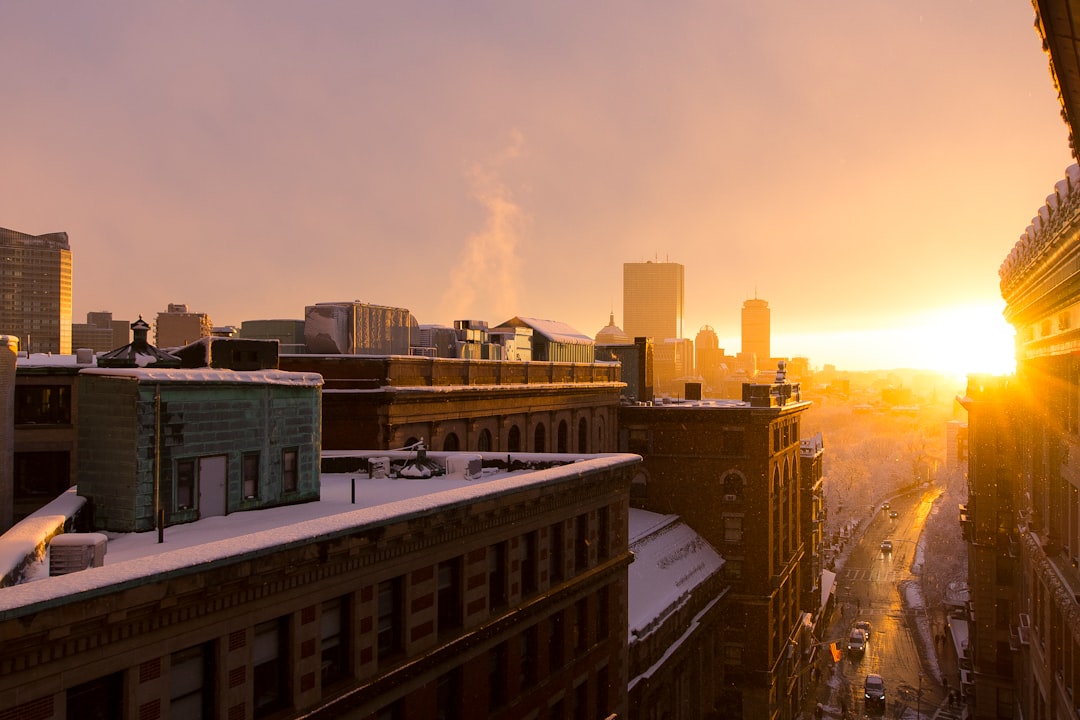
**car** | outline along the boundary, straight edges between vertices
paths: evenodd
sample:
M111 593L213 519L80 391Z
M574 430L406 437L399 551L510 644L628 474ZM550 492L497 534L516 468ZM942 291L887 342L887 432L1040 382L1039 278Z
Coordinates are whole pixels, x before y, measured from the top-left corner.
M885 687L883 679L880 675L871 673L867 675L864 684L864 696L865 704L869 707L876 706L884 709L885 703Z
M867 644L867 637L865 631L859 628L852 628L847 647L850 654L861 655L865 652Z
M898 518L898 512L894 510L890 510L888 514L888 515L890 519L894 519Z
M863 630L867 639L869 639L871 635L871 625L870 621L866 620L860 620L855 623L854 627Z
M893 549L892 541L888 539L881 541L880 548L883 553L891 553Z
M889 510L890 508L890 503L885 501L882 505L882 509L885 510Z

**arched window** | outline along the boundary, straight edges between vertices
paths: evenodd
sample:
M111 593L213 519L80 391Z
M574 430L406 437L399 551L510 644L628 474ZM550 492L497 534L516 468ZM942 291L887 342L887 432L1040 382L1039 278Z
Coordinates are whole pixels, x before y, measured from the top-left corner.
M565 453L569 452L568 426L565 420L561 420L558 426L557 437L557 452L561 453Z
M593 449L594 452L604 452L612 450L606 446L606 442L604 430L604 420L602 416L596 419L595 427L596 443Z
M515 424L510 427L507 438L507 452L521 452L521 432L518 426Z
M577 451L583 453L589 452L588 443L588 426L585 418L580 418L578 425Z
M460 450L460 442L457 434L452 432L446 436L443 445L443 451L456 451Z
M540 453L546 452L546 430L544 425L541 423L536 426L534 433L533 451Z
M410 436L405 442L404 447L411 447L419 442L419 438L414 436Z
M492 436L490 431L485 428L479 434L477 440L477 450L481 452L492 451Z

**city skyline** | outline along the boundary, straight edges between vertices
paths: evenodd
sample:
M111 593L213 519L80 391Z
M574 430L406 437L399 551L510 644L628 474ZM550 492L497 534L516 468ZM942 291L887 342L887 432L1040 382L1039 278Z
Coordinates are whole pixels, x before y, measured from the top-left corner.
M305 304L353 299L410 309L421 322L446 324L471 316L500 321L520 314L558 320L592 336L613 312L621 325L620 263L658 259L686 265L686 337L712 325L724 346L737 347L739 306L757 294L773 308L773 353L851 369L929 367L961 373L1002 352L998 268L1069 163L1067 135L1029 6L1003 2L981 4L979 10L932 3L887 7L763 3L747 8L506 7L486 4L296 7L285 4L159 7L120 2L96 8L13 7L0 30L6 72L0 74L10 110L0 148L8 162L0 194L1 225L30 234L69 232L74 250L73 315L104 309L131 319L182 301L222 325L263 318L300 317Z

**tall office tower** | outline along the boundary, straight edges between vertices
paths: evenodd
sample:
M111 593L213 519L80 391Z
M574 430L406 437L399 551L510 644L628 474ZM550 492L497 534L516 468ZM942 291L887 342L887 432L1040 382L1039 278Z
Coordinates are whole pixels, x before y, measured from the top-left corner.
M31 352L71 353L72 296L72 260L67 232L59 232L36 236L0 228L0 302L0 332L19 337L22 349Z
M760 367L771 358L770 330L770 311L767 301L756 298L744 301L741 313L741 329L742 351L745 354L753 353L756 357L756 363Z
M677 263L648 261L643 263L624 263L623 289L624 293L623 309L624 315L623 329L630 337L651 337L658 343L673 338L681 338L684 309L684 265Z

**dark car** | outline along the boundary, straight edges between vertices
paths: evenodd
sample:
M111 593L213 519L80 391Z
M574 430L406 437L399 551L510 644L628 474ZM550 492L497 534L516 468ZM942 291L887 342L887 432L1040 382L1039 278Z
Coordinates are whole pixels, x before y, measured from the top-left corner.
M898 512L894 510L890 510L888 514L889 518L892 519L896 519L898 516Z
M881 548L882 553L891 553L893 549L892 540L883 540L880 545L880 550Z
M855 623L854 627L863 630L865 634L867 641L870 637L872 628L870 621L866 620L860 620Z
M865 653L867 642L867 637L865 631L859 628L852 628L847 647L850 654L857 655L861 655Z
M864 695L865 703L868 708L873 707L884 709L885 703L885 686L883 680L879 674L867 674L864 685Z

